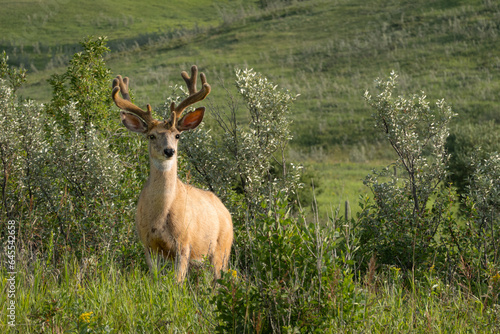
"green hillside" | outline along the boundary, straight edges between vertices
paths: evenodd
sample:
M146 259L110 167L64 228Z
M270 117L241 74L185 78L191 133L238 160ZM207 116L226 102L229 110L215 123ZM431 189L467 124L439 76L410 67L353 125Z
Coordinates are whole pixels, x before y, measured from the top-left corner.
M37 44L39 48L48 47L54 47L76 43L87 34L108 35L112 39L127 39L141 35L180 27L191 27L195 24L200 26L219 25L218 9L227 6L228 1L198 0L195 5L180 1L168 1L164 2L152 1L111 0L101 1L49 1L27 0L25 1L2 1L2 25L0 29L3 44L30 48Z
M170 92L167 86L182 83L179 73L195 63L205 72L213 88L210 98L212 103L224 105L226 93L221 84L233 88L234 67L249 67L264 74L274 82L300 95L294 107L292 153L293 160L305 163L312 161L368 163L363 170L367 171L380 160L388 157L387 148L375 135L369 109L363 98L364 91L372 88L375 77L386 77L394 68L399 74L402 93L426 92L431 101L444 97L458 115L453 125L482 123L489 120L500 122L500 5L492 1L428 1L336 0L231 2L206 0L188 4L181 1L112 1L97 4L89 1L63 3L30 1L5 3L0 14L2 20L0 49L6 49L13 65L22 65L30 71L29 82L21 94L43 102L50 100L50 88L46 80L52 74L63 70L72 54L79 49L78 42L90 34L108 36L111 51L107 61L113 73L131 76L137 104L161 105ZM328 190L328 196L344 190Z
M197 1L197 5L187 5L177 1L159 6L156 2L106 1L97 7L89 1L44 7L34 0L32 5L8 3L2 14L2 48L7 50L13 62L32 70L30 85L23 94L47 101L49 95L46 78L61 66L77 48L77 42L89 34L108 35L112 52L108 61L113 72L125 74L133 78L137 96L154 104L161 104L167 86L179 82L178 72L193 63L198 63L215 85L218 76L231 84L233 68L247 66L263 73L281 85L301 95L295 109L298 147L322 146L326 148L336 145L368 144L373 141L365 135L370 132L369 110L361 97L365 89L372 87L373 78L387 75L393 68L401 75L403 87L410 92L425 91L431 99L445 98L459 115L457 122L477 122L492 119L499 121L499 86L500 46L498 42L500 8L492 2L476 1L331 1L313 0L261 9L258 4L229 4L224 1ZM215 86L213 98L221 97L222 91Z

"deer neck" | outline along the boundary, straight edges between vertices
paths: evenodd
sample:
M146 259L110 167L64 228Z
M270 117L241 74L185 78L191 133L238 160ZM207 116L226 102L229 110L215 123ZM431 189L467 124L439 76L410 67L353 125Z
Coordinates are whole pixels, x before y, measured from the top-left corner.
M149 187L153 188L155 195L160 197L163 199L161 201L168 204L172 202L176 195L178 178L177 177L177 159L173 159L161 161L151 159L150 164L150 168Z

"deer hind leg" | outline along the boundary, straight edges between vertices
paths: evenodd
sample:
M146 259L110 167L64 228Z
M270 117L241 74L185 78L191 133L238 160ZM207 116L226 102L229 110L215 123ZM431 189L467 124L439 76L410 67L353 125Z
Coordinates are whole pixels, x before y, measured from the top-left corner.
M211 242L209 246L208 255L208 257L214 277L214 282L218 279L220 278L221 263L219 258L218 257L219 251L219 247L217 244L215 245Z
M212 268L214 277L214 281L220 278L220 272L222 267L222 263L221 262L218 258L218 254L212 254L211 258L210 256L210 261Z
M221 275L221 270L226 271L229 259L229 250L224 248L220 245L218 245L215 252L212 256L210 260L213 267L214 275L214 280L220 279Z
M147 265L148 265L149 270L152 274L153 270L153 265L152 261L151 254L149 247L145 246L144 249L145 256Z

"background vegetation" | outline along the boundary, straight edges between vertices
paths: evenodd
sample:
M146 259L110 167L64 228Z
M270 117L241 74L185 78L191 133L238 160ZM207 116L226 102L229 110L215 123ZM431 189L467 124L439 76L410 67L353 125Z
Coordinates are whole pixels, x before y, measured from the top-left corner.
M53 1L20 5L14 2L5 3L2 48L6 50L1 63L1 167L2 238L6 237L6 222L11 219L18 221L17 268L17 330L21 332L325 332L349 332L498 331L500 312L499 217L498 58L499 6L493 2L420 1L408 3L380 1L269 1L247 2L201 1L193 8L175 1L160 5L152 2L110 1L93 8L88 2ZM115 74L130 75L136 104L151 103L161 117L169 100L183 93L171 85L179 82L178 74L195 62L206 73L213 88L205 127L184 137L181 178L219 193L234 215L236 237L231 269L213 289L207 270L193 271L184 286L175 285L169 264L149 277L132 224L137 196L149 171L145 143L122 128L109 99L109 83ZM338 204L348 197L355 215L345 216ZM386 78L393 68L400 76L373 82L376 77ZM2 291L6 289L7 270L2 269ZM2 294L3 315L5 310L7 294ZM89 33L108 37L84 38ZM370 173L373 167L391 166ZM8 259L4 248L1 261Z
M112 74L125 74L132 78L139 104L151 103L157 108L171 95L167 86L178 82L178 73L196 63L211 79L214 89L210 99L217 104L225 95L222 83L231 90L234 68L251 68L266 75L274 82L300 96L292 111L293 126L292 157L314 171L316 188L324 192L317 197L323 213L346 199L356 203L359 192L358 181L374 167L384 165L391 156L387 145L376 136L366 103L360 97L374 79L385 76L393 70L399 72L401 91L414 92L425 91L431 100L445 97L458 115L451 123L451 136L465 126L473 126L493 121L493 132L498 132L498 115L499 83L497 73L499 65L498 35L499 7L494 1L369 1L277 1L261 2L197 1L194 7L175 0L161 5L155 2L109 1L98 6L83 2L54 1L34 2L29 7L25 3L9 2L4 5L1 49L5 49L12 65L23 66L31 72L27 84L19 94L47 103L51 95L47 80L53 73L62 73L72 55L80 49L79 40L90 34L108 36L110 51L105 57ZM322 168L323 164L340 164L339 174L345 183L340 184L333 178L331 168Z

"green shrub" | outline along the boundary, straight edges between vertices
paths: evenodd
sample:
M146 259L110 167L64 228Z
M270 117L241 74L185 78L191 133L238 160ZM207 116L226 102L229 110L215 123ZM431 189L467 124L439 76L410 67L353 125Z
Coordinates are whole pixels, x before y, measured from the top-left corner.
M435 236L451 208L450 197L437 195L441 192L440 185L446 176L446 166L448 155L444 146L448 133L448 125L453 115L450 107L442 100L437 101L435 107L431 107L424 94L406 98L402 96L394 97L397 76L393 71L386 82L377 78L376 82L379 92L375 97L365 92L365 98L375 111L373 115L375 126L384 134L399 158L393 166L398 171L402 171L402 175L398 175L389 168L368 176L364 182L373 193L373 201L363 208L361 224L364 251L377 253L382 263L397 265L409 269L425 262L435 251ZM431 196L435 202L430 203Z
M460 255L467 264L474 268L483 283L487 284L491 284L490 279L500 274L500 246L498 242L500 239L500 154L494 153L484 160L478 160L473 163L474 169L468 188L467 195L465 202L464 216L466 217L466 223L460 229L461 242ZM498 301L499 295L497 290L497 295L492 296L494 300Z
M107 40L105 37L89 38L80 43L84 50L73 55L68 68L63 74L55 74L51 76L49 82L53 90L53 94L51 102L47 107L48 114L53 115L66 132L76 131L71 126L70 115L64 112L64 108L71 103L75 103L81 115L83 126L80 130L84 136L88 127L94 125L101 130L106 129L110 119L111 111L110 106L111 96L109 92L109 83L111 80L110 70L105 66L104 56L110 49L106 46Z
M233 97L229 97L229 111L216 107L212 111L219 127L210 132L201 127L186 134L183 148L189 167L196 182L220 195L234 215L240 213L243 218L245 210L241 210L241 205L248 209L251 215L260 210L260 203L273 198L279 193L294 194L300 186L300 168L286 161L286 152L290 138L291 140L289 111L295 98L290 92L278 90L276 86L260 74L252 70L236 70L236 88L249 113L249 124L241 124L236 121L236 112L237 104Z
M246 266L237 266L238 270L228 270L219 282L218 292L213 298L219 322L217 332L240 333L323 332L333 327L341 328L347 325L351 328L356 328L361 323L363 310L364 293L356 286L352 269L352 249L346 247L346 239L351 238L352 246L358 244L336 218L325 228L317 222L309 223L303 218L295 218L290 216L286 197L281 193L272 207L262 202L263 208L268 212L257 215L252 221L245 222L244 229L239 229L238 237L245 240L248 245L246 249L236 249L237 252L246 252Z
M448 180L456 187L458 192L462 197L466 196L472 176L475 170L474 163L487 158L489 154L496 152L500 152L500 135L499 126L492 122L476 125L472 124L456 127L451 131L446 143L446 149L450 156L448 164Z
M4 80L0 78L0 126L2 130L0 136L1 171L2 207L2 222L6 219L17 219L24 214L28 214L32 210L28 204L42 192L36 182L41 179L43 170L35 167L45 165L50 159L44 155L47 142L44 136L43 129L46 123L40 106L32 101L18 102L13 90ZM37 200L33 205L39 204Z
M3 51L0 61L0 77L9 81L9 87L13 89L14 93L26 80L26 70L21 68L22 69L14 69L8 65L8 61L9 57L7 55L5 51Z
M118 122L109 121L110 105L106 103L109 93L109 71L104 67L102 52L105 48L103 38L84 42L86 50L82 53L76 54L65 74L56 78L63 80L58 83L51 105L43 106L33 101L19 101L12 88L7 87L5 80L0 82L1 135L0 139L1 183L1 212L3 223L12 218L18 222L23 232L19 237L19 245L33 251L51 253L56 259L69 250L80 256L87 252L115 251L128 253L135 248L135 234L128 233L133 219L132 193L137 194L140 189L131 189L138 183L135 171L125 171L119 154L121 141L119 137L110 136L109 129L118 126ZM122 191L121 185L127 181L129 188ZM92 60L90 64L82 59ZM7 68L7 73L15 73Z
M497 153L489 154L476 147L474 153L469 152L476 136L466 129L463 133L467 136L448 139L448 147L455 149L451 153L456 157L449 169L447 165L449 156L445 148L445 140L448 133L448 123L453 114L443 101L438 101L433 111L422 95L407 99L403 97L392 98L396 76L394 72L386 82L376 80L381 91L375 98L366 93L365 98L376 111L374 115L376 123L389 141L399 158L395 165L396 171L403 171L403 175L397 175L390 167L367 177L365 183L373 193L373 198L365 201L359 218L362 248L360 254L366 258L374 254L382 264L397 266L411 271L413 279L418 272L425 276L426 268L433 268L444 281L451 282L459 281L469 292L481 297L485 304L498 301L498 290L493 282L500 273L500 265L498 241L500 234L498 226L500 214L500 186L499 182L500 160ZM456 170L460 164L468 168L460 175L469 179L458 185L464 199L460 214L456 216L456 194L453 187L441 184L449 176L448 171ZM495 135L481 136L486 144ZM483 128L493 128L491 124Z

